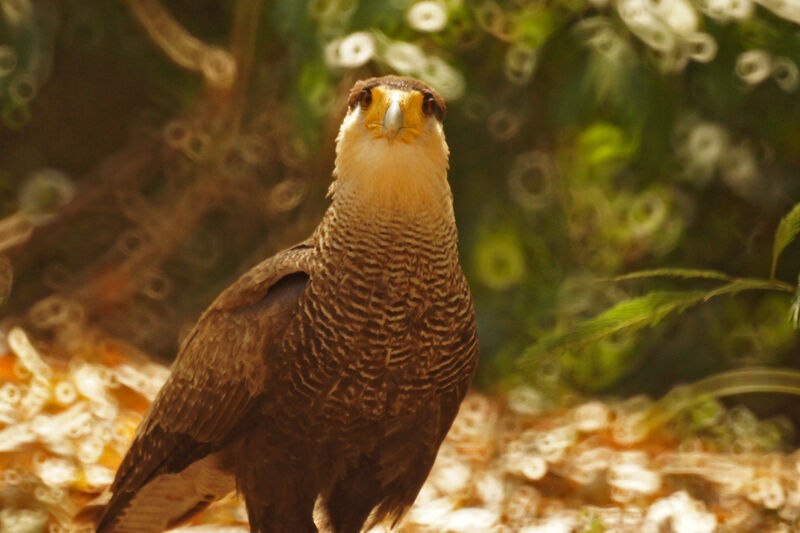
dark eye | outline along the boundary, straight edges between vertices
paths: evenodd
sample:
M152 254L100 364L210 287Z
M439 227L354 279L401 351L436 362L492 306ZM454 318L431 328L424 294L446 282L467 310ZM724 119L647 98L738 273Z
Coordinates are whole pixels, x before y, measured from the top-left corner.
M422 106L422 110L425 115L430 115L434 113L437 107L436 100L432 94L426 94L423 98Z
M368 108L372 102L372 94L370 89L363 89L359 96L359 102L360 106L364 109Z

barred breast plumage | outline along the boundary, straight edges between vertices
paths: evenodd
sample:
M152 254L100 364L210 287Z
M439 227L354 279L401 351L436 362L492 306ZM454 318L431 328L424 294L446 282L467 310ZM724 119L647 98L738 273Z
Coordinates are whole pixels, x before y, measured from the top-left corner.
M355 212L342 216L327 216L316 238L319 251L310 283L299 307L304 318L288 331L284 342L287 352L299 354L287 360L292 392L323 409L332 420L356 409L362 414L380 418L388 412L410 409L427 402L426 395L456 384L458 375L471 375L475 340L470 294L458 263L455 226L452 220L432 220L428 217L412 220L392 218L366 220ZM334 420L345 425L346 419Z
M446 180L447 150L441 126L445 105L430 87L414 80L389 76L357 83L350 95L350 110L337 138L336 179L332 188L333 202L310 240L279 254L250 271L212 303L182 347L172 373L142 425L112 487L113 495L97 531L159 531L207 504L235 483L245 500L253 532L316 532L321 521L336 533L358 533L368 520L397 519L413 501L425 480L475 370L477 348L476 325L470 292L459 263L451 194ZM201 479L203 484L171 508L159 509L151 500ZM149 513L147 520L133 519L139 509Z

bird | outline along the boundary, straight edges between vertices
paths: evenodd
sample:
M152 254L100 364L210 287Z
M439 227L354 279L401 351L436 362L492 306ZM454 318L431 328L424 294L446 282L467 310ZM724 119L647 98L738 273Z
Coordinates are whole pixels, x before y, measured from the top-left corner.
M449 150L443 130L446 103L433 88L416 79L391 75L357 81L349 93L346 113L338 133L329 207L309 239L272 256L245 273L214 300L181 344L169 376L139 426L110 488L110 499L98 516L96 533L156 533L182 523L214 501L236 490L243 497L252 532L318 532L318 526L335 533L355 533L383 522L395 527L422 487L469 386L477 365L478 339L472 294L460 264L452 192L448 182Z

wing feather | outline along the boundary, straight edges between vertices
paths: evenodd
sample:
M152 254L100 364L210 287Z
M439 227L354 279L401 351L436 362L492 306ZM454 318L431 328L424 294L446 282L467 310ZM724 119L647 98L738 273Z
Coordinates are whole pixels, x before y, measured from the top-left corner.
M99 521L98 532L112 532L119 516L131 514L137 492L159 476L177 473L206 456L221 449L239 428L268 384L268 353L278 344L283 330L296 312L298 301L309 279L307 259L310 249L305 243L278 254L255 267L222 293L202 316L181 347L169 377L138 429L132 445L119 468L111 489L113 495Z

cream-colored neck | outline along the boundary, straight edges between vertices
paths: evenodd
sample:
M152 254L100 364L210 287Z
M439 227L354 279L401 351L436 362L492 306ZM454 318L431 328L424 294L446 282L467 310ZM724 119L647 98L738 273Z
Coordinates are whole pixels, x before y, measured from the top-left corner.
M452 218L452 196L447 179L448 157L449 153L440 124L433 126L411 142L376 138L359 124L352 124L347 118L343 124L337 142L336 168L334 172L335 180L332 184L329 193L334 198L334 204L357 203L361 211L372 211L378 215L395 213L413 218L419 215L442 215Z

